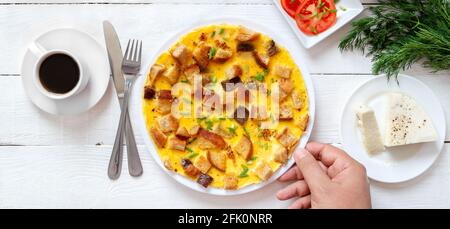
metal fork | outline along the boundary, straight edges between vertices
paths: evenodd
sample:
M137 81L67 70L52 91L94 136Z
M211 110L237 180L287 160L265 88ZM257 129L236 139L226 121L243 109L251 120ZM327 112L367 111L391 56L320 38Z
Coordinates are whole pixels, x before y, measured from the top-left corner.
M129 90L131 88L133 81L135 77L138 73L140 69L141 64L142 48L142 41L129 39L122 63L122 70L124 74L125 81L125 85L123 93L118 93L119 98L123 99L121 106L121 113L119 121L119 124L116 135L116 140L114 143L113 154L119 153L115 151L120 151L121 147L121 140L125 126L126 117L128 112ZM129 166L141 171L134 171L135 176L142 174L142 167L138 153L132 153L127 151ZM127 144L132 144L134 143L127 142Z

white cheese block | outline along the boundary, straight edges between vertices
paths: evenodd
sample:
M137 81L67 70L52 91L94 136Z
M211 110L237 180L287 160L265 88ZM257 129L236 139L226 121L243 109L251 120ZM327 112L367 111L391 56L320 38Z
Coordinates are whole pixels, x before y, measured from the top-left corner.
M370 108L364 105L363 105L358 108L356 113L357 117L358 126L361 133L362 141L364 146L366 150L369 154L375 154L384 151L385 149L375 115L374 111Z
M388 93L388 104L386 116L385 142L385 146L390 147L418 143L436 141L437 139L437 134L430 117L417 103L413 98L401 93Z

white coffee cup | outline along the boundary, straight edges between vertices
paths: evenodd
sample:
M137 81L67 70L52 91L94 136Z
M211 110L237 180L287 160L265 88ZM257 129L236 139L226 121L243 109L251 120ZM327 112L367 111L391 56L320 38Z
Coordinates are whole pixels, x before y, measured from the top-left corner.
M83 90L86 86L89 80L89 76L78 59L72 54L68 50L57 49L47 50L41 45L37 43L33 43L28 49L35 55L37 59L36 63L34 67L34 72L33 79L36 86L41 93L48 97L52 99L59 100L68 98L73 96L77 94ZM65 93L56 93L48 90L42 83L40 79L39 72L41 66L44 60L51 56L57 54L62 54L66 55L70 57L75 61L78 66L79 72L79 76L77 84L69 91Z

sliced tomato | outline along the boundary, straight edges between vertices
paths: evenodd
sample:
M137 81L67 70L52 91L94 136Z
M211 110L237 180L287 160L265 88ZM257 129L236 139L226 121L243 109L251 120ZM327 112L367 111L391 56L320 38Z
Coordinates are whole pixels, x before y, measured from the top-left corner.
M296 14L297 9L301 4L304 0L280 0L283 8L288 14L290 16L293 18L295 17L295 12Z
M320 33L326 30L336 23L336 8L334 0L304 0L300 6L297 9L295 13L295 18L297 25L301 31L308 35L315 35Z

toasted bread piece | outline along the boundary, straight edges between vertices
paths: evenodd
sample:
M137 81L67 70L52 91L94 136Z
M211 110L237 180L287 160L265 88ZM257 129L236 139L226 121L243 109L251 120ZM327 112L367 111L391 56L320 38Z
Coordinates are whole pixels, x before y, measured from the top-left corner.
M292 69L293 68L284 65L278 64L274 67L275 76L276 75L282 78L286 78L286 79L290 78L291 73Z
M198 135L198 139L203 140L205 140L213 144L216 148L220 149L224 149L226 146L227 145L223 138L219 135L209 131L202 129L200 129Z
M264 45L267 52L270 57L276 55L279 51L279 49L276 44L274 40L269 40L271 41L266 42Z
M292 103L294 108L300 110L303 108L303 100L300 93L297 90L293 90L291 95Z
M230 80L236 77L241 77L243 72L243 71L240 65L234 64L236 65L234 65L230 67L226 70L225 74L228 80Z
M158 117L157 121L158 125L162 132L167 133L176 131L178 128L178 120L170 114L167 114L167 115L159 117Z
M303 114L305 115L300 116L300 118L298 122L297 121L297 125L302 131L306 131L306 129L308 125L309 119L309 115L307 114Z
M200 149L204 150L213 149L217 148L216 145L215 145L210 141L209 140L202 137L198 137L196 141Z
M200 171L201 170L197 170L199 169L195 167L189 159L182 159L181 162L182 167L185 173L189 176L193 177L197 177L199 175Z
M274 157L274 161L279 163L284 164L287 162L288 158L288 152L286 148L281 146L281 147L276 148L273 153Z
M266 69L268 66L270 61L270 57L267 55L260 53L255 50L251 53L253 53L253 56L257 64Z
M233 56L233 52L232 50L228 48L226 49L222 48L218 48L214 57L213 60L217 62L224 62L231 58Z
M172 100L173 98L171 90L160 90L158 93L158 99L161 99Z
M224 185L224 189L229 190L234 190L238 188L238 178L233 174L225 174L224 178L223 179Z
M199 77L201 77L200 73L200 69L199 65L195 64L189 66L184 70L184 74L187 80L192 84L194 83L194 80L195 76L199 75Z
M220 124L214 126L213 131L215 133L225 138L232 138L234 135L231 133L225 128L224 128L222 123L218 123Z
M172 100L162 99L158 99L156 102L156 111L161 114L163 115L167 114L171 112L172 104Z
M235 39L238 41L243 42L252 41L256 39L260 36L260 33L254 31L242 26L241 25Z
M298 140L295 136L289 129L288 127L285 127L282 131L278 133L276 137L277 139L280 143L281 144L288 149L290 149L296 144Z
M209 170L211 168L211 164L207 158L204 156L202 155L198 157L197 158L194 163L194 164L201 172L206 174Z
M214 167L223 172L225 172L226 168L226 164L227 158L226 154L220 151L209 151L208 150L207 155L209 161Z
M292 120L293 118L293 110L291 106L286 104L284 104L280 106L280 110L279 119L282 120Z
M159 64L154 64L151 68L147 79L146 80L145 86L147 86L152 87L157 78L162 75L162 74L166 69L167 68L163 65Z
M168 159L164 160L164 164L163 162L164 167L168 170L173 171L173 167L170 160Z
M167 79L168 82L172 85L173 85L177 82L180 75L180 68L178 64L174 64L170 66L169 66L165 72L164 70L163 77Z
M192 63L192 51L183 44L179 44L170 52L173 58L176 59L181 66L185 67Z
M197 184L198 183L204 187L205 188L207 188L213 181L213 177L209 176L209 175L204 173L200 173L200 175L197 180Z
M193 56L194 58L197 62L200 68L200 70L205 70L207 67L209 63L209 53L211 49L211 46L208 45L204 42L200 42L194 50L193 52Z
M145 86L144 89L144 98L147 99L154 99L156 94L156 92L153 87L149 86Z
M165 145L167 141L167 137L160 129L156 127L152 127L150 132L152 136L155 141L155 142L160 148L164 148Z
M176 134L177 137L183 140L183 139L187 139L191 137L191 136L185 127L181 126L179 126L175 134Z
M280 90L284 92L288 95L290 95L294 88L294 84L292 83L290 79L281 78L279 81L279 84Z
M260 161L255 168L255 172L258 177L262 180L266 181L267 180L272 176L273 172L271 168L268 163L264 161Z
M200 129L200 125L196 124L192 126L188 131L189 135L192 137L197 135Z
M168 148L173 150L184 151L186 146L186 141L184 140L182 140L175 136L171 137L170 137L168 141Z
M251 141L247 136L243 135L239 141L238 141L235 146L234 144L233 151L242 156L244 160L248 161L252 156L253 152L253 145Z

